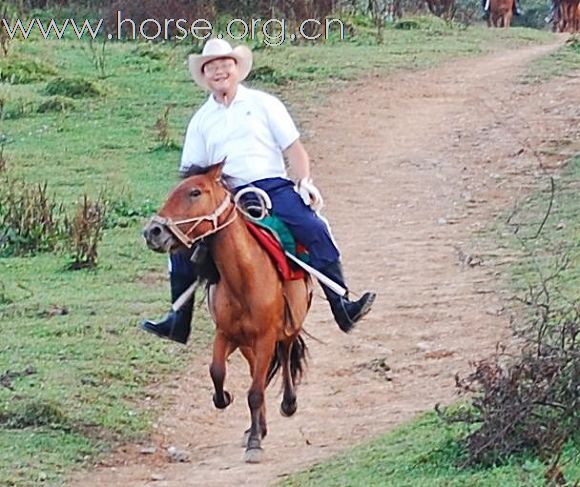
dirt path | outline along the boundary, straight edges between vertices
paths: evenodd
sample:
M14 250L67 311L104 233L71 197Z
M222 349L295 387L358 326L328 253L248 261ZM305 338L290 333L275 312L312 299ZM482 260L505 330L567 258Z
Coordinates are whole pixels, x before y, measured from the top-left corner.
M334 96L332 107L314 107L302 113L317 180L327 198L327 212L341 246L351 286L357 290L373 288L380 294L373 312L350 337L338 332L322 299L317 298L306 328L325 344L310 341L311 360L308 376L299 389L299 412L289 420L278 415L279 382L269 391L269 435L264 443L265 460L260 466L242 464L241 434L249 422L244 391L249 383L245 366L237 354L231 361L227 385L237 399L226 412L213 409L207 368L210 352L199 354L184 377L167 386L172 405L161 419L153 443L157 448L155 455L140 454L143 445L130 446L94 471L71 480L71 486L266 486L288 474L376 435L433 407L434 403L454 400L454 374L468 370L468 361L489 354L498 340L508 336L508 317L502 314L501 296L494 293L498 269L486 262L476 266L478 249L470 248L472 234L490 221L496 211L518 198L539 162L530 150L567 136L579 136L580 77L543 85L520 85L517 78L529 63L558 46L529 47L472 60L463 60L424 72L399 74L387 79L369 78ZM189 452L190 463L168 463L165 452L170 445ZM381 364L385 362L392 368L384 374ZM570 102L561 102L564 91Z

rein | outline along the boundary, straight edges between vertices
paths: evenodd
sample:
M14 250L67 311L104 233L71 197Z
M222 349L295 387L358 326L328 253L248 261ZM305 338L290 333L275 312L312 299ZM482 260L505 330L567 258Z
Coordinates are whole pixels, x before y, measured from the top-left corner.
M219 231L228 226L236 220L237 216L236 206L232 204L231 195L227 194L225 198L212 214L182 220L174 221L170 218L155 216L151 220L168 228L176 238L180 240L187 248L191 248L193 244L202 239ZM206 232L196 237L192 238L190 235L199 225L206 221L212 222L212 228ZM224 223L218 225L218 219L227 211L230 206L233 206L232 210ZM194 224L184 233L179 227L190 223Z

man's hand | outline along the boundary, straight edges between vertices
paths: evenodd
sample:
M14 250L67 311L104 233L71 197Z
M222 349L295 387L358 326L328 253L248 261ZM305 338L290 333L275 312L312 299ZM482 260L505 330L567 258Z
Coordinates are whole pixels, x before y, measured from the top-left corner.
M299 180L296 187L298 192L306 205L310 206L312 210L316 212L320 211L323 207L324 203L323 198L320 192L316 186L315 186L310 178L304 178Z

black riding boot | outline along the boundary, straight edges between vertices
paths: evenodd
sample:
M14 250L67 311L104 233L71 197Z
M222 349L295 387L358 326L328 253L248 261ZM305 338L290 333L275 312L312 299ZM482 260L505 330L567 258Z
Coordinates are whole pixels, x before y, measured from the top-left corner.
M184 344L187 342L191 329L191 322L193 314L193 296L177 311L172 310L166 318L159 322L155 322L147 320L141 323L141 328L156 335ZM170 272L171 296L173 304L181 295L185 291L195 282L196 276Z
M348 297L343 297L337 294L329 288L321 283L321 286L330 305L334 318L341 330L347 333L351 331L356 323L369 312L376 297L376 293L372 292L367 292L358 301L350 301ZM320 270L322 273L346 289L341 263L338 261Z

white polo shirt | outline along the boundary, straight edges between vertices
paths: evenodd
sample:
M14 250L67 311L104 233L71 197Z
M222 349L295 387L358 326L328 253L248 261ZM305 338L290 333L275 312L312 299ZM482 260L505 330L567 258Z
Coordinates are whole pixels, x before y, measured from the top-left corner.
M242 85L238 85L236 96L228 108L217 102L212 95L193 116L188 126L181 160L180 171L186 171L192 164L204 167L217 163L225 159L224 173L232 178L235 186L247 184L260 179L276 177L288 177L282 152L299 138L299 133L284 104L276 97L261 91L247 88Z

